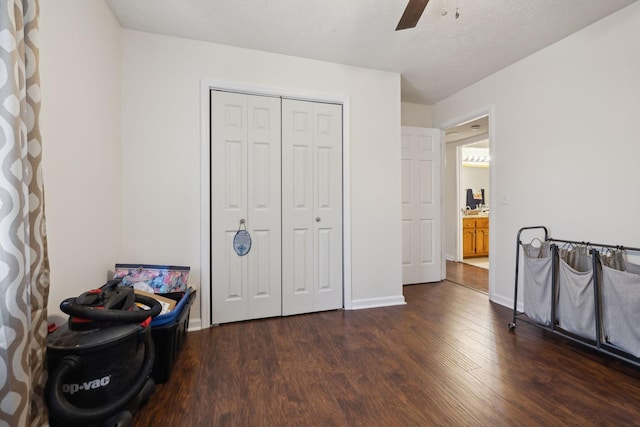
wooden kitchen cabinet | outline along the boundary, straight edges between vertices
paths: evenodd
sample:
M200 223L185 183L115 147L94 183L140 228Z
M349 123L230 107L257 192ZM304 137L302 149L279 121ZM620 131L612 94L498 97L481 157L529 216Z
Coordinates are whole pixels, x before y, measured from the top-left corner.
M462 229L463 237L463 258L475 256L475 219L467 218L463 218L463 231Z
M462 231L463 235L463 258L472 257L481 257L488 256L489 252L489 218L485 217L481 218L473 218L465 217L463 220L463 227Z

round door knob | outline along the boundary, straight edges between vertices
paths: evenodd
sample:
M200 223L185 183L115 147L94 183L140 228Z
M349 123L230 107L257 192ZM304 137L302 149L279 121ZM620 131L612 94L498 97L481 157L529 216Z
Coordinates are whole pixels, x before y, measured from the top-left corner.
M320 217L316 217L315 221L316 219L316 222L320 222L321 220L321 218Z

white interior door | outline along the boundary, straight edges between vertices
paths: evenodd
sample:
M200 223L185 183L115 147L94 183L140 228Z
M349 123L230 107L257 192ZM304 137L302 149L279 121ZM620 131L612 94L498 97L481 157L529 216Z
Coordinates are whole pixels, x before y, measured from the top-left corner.
M212 91L211 112L211 214L212 320L213 324L281 315L281 115L280 98ZM252 238L252 245L248 255L240 256L233 250L233 239L243 220Z
M283 315L287 315L340 308L343 306L342 232L342 109L341 105L282 99L282 212L283 234L282 247Z
M432 282L442 280L441 237L441 131L437 129L410 127L402 127L401 151L402 159L402 198L403 284Z

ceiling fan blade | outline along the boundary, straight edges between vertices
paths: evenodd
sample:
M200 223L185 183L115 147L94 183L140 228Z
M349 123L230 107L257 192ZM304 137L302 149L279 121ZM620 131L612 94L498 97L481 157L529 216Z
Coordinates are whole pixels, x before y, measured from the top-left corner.
M410 28L414 28L417 24L423 12L426 7L429 0L410 0L397 26L396 31Z

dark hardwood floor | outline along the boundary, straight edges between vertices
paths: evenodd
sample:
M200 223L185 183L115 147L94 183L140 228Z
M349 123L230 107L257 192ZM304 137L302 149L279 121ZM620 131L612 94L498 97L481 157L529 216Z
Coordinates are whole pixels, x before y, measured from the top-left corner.
M488 294L489 289L488 284L488 270L480 267L474 266L460 262L455 262L446 260L446 276L447 280L466 287Z
M189 333L169 381L157 387L151 399L134 417L134 426L527 426L624 426L640 424L640 372L618 361L590 351L524 322L519 322L515 331L510 331L511 310L489 302L485 294L445 281L440 283L406 286L404 290L407 305L352 311L336 311L236 323Z

